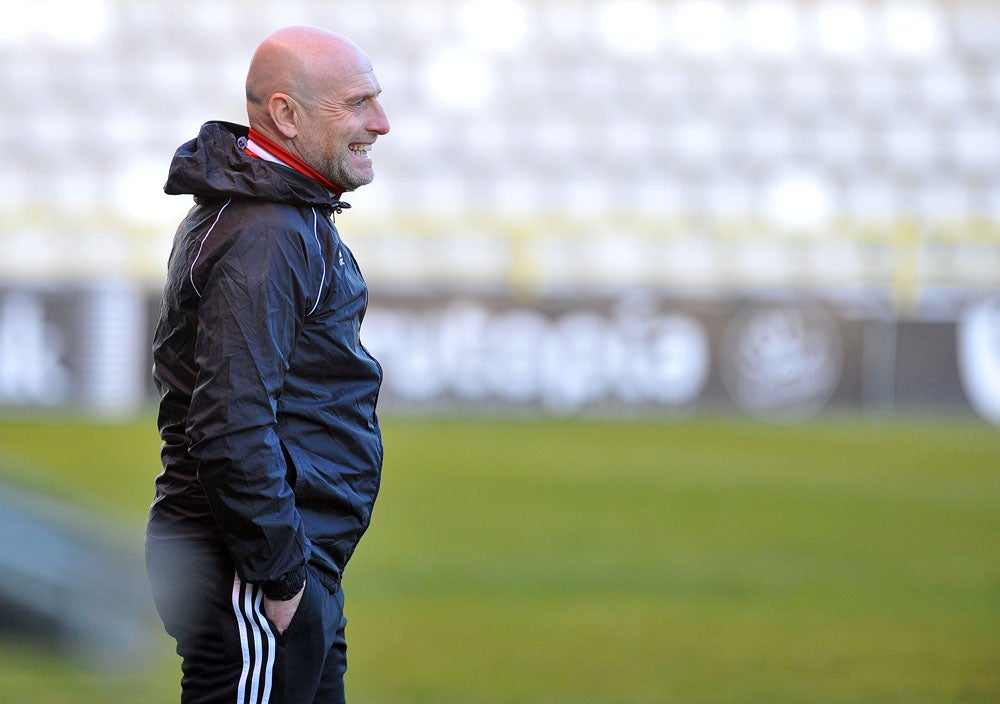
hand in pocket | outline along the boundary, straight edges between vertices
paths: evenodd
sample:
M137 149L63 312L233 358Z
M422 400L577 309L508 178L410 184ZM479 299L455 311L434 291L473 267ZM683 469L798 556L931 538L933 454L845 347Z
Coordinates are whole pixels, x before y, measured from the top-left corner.
M264 597L263 602L264 612L266 616L278 630L279 635L284 633L289 626L293 618L302 599L305 589L305 584L302 588L292 599L282 601L278 600L272 600Z

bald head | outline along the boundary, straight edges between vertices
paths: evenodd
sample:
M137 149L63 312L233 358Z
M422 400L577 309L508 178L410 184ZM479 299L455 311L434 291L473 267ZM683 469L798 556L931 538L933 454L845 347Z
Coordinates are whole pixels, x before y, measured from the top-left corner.
M316 99L321 83L336 79L346 66L358 61L368 63L367 58L359 47L344 36L315 27L295 26L279 30L267 37L260 45L253 56L246 80L247 109L251 127L268 130L267 103L275 93L287 94L305 103Z

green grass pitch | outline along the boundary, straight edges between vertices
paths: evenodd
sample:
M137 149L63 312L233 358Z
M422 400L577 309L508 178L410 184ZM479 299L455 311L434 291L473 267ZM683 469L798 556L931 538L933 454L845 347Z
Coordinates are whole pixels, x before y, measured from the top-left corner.
M643 421L408 419L392 417L383 420L387 452L383 487L373 525L345 576L350 650L349 699L355 704L582 704L971 703L1000 702L1000 430L969 419L870 420L830 418L782 428L731 418ZM146 415L120 424L67 419L0 418L0 473L110 516L139 542L158 460L154 419ZM96 670L0 639L0 700L46 704L164 704L178 701L178 665L165 634L147 662L114 671Z

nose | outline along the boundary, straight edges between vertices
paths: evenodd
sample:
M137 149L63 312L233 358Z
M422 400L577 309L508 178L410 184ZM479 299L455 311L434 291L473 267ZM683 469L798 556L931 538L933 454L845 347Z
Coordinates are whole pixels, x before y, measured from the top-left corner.
M374 107L374 113L369 121L367 128L369 131L379 135L386 135L390 130L389 123L385 112L381 105L377 100L373 100L372 103Z

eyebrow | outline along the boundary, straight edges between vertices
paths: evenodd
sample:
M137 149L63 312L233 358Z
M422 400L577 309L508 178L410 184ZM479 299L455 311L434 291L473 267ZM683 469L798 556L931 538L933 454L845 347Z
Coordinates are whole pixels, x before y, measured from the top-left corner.
M368 89L356 91L348 94L345 98L346 102L352 103L364 99L377 98L382 92L381 86L378 89L373 91Z

